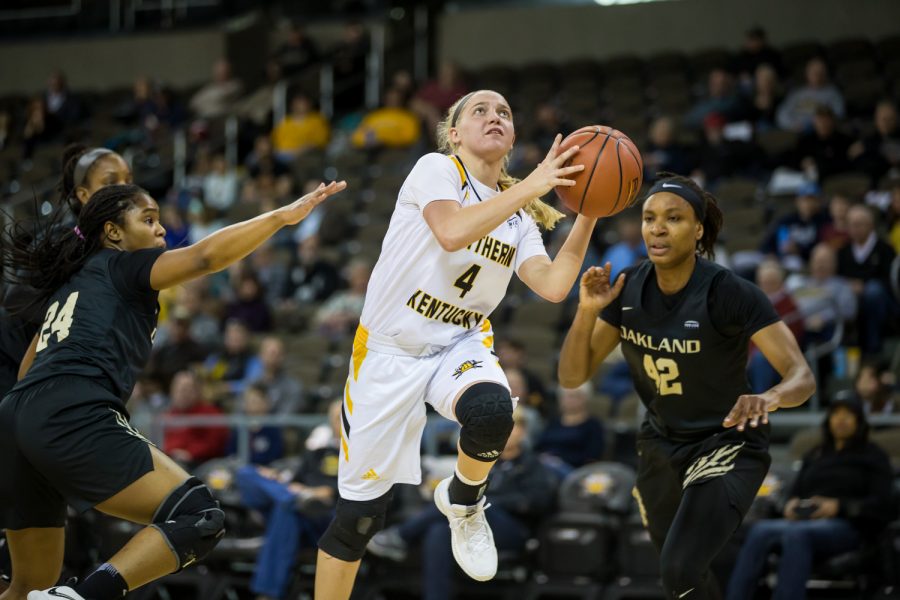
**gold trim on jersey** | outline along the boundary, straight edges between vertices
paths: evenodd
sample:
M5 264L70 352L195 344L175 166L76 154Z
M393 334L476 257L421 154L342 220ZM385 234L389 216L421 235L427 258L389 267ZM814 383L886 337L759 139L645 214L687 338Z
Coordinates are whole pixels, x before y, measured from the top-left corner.
M468 183L465 170L457 157L453 156L448 156L456 167L459 173L461 181L461 185L460 190L465 189Z
M352 415L353 411L353 403L352 399L350 395L350 381L348 377L345 386L344 395L345 401L349 414Z
M359 325L356 332L353 343L352 358L354 380L357 380L360 368L367 355L367 344L369 333L365 326Z
M646 510L641 496L637 486L634 486L632 490L632 495L637 502L640 516L642 523L645 528L649 528Z
M459 307L431 295L418 288L407 301L406 306L427 318L445 323L457 325L468 330L478 325L486 317L483 313Z

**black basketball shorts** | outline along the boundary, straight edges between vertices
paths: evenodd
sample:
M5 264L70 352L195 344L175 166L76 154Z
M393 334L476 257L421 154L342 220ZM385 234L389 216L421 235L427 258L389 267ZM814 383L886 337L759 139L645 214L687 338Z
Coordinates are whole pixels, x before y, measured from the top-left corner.
M8 394L0 403L0 476L9 479L3 490L12 490L14 496L4 503L0 512L0 527L16 530L33 527L59 527L65 524L66 503L81 513L110 498L153 469L150 442L131 426L120 401L105 388L86 377L61 375Z

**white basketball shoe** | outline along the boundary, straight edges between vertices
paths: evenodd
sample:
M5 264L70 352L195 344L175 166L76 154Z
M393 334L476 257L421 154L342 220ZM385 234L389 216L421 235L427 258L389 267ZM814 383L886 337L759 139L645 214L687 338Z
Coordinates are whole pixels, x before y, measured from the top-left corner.
M454 558L465 573L473 579L479 581L488 581L496 575L498 560L492 532L483 511L491 505L486 504L486 498L482 497L476 505L470 506L451 504L449 497L449 486L452 476L441 481L434 490L434 500L437 507L448 519L451 532L451 545Z

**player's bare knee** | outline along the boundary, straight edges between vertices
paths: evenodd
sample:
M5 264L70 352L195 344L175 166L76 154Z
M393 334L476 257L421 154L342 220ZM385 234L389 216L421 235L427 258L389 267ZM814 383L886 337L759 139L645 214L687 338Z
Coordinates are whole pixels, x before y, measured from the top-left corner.
M160 532L177 558L178 563L177 570L184 568L208 555L223 537L225 520L224 513L208 488L198 478L192 477L172 492L160 506L152 519L152 526Z
M328 528L319 541L319 548L326 553L340 560L353 562L362 558L369 540L384 527L386 513L391 502L393 489L373 500L357 501L339 499L335 511L335 516Z
M509 390L500 384L489 382L482 382L473 385L464 391L456 403L455 412L457 419L461 425L460 440L460 449L468 456L481 462L492 462L499 457L513 428L513 407Z

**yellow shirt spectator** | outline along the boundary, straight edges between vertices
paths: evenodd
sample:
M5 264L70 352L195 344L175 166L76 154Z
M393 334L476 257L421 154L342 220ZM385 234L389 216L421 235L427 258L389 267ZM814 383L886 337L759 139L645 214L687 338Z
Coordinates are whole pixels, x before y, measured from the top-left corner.
M291 111L274 129L272 133L272 142L276 153L283 155L295 155L312 148L323 149L328 142L330 135L330 124L322 114L314 110L311 101L306 97L301 95L294 98L291 105Z
M360 148L379 146L398 148L407 147L417 142L421 135L421 123L417 115L402 105L402 96L396 90L389 90L385 96L385 105L368 113L354 132L352 136L352 142L355 147Z

